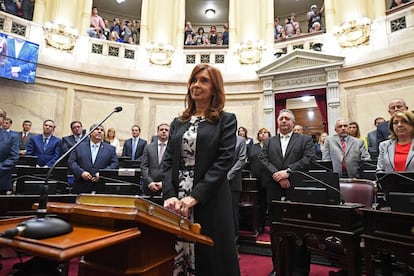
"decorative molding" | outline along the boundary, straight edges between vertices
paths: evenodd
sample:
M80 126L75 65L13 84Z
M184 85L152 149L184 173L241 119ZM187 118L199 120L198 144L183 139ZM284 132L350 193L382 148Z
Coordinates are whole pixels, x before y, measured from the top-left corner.
M76 43L78 36L78 32L77 30L59 23L46 22L43 27L46 43L51 46L60 50L67 50L69 51L73 49Z
M265 51L266 47L265 47L263 42L261 41L252 41L250 40L246 42L241 42L239 47L238 47L236 51L236 55L238 56L240 64L255 64L260 62L262 58L262 53Z
M146 47L146 49L148 54L149 60L152 64L165 66L171 64L172 58L174 52L174 48L171 45L163 43L157 42L155 42Z
M355 47L361 45L368 44L370 38L371 26L371 22L369 18L365 17L357 20L353 19L346 22L340 26L335 28L334 33L340 46L344 48L349 47Z
M326 75L318 74L319 75L309 76L304 76L302 77L298 76L282 79L278 79L273 82L273 87L275 88L288 87L309 86L316 84L322 84L326 85Z

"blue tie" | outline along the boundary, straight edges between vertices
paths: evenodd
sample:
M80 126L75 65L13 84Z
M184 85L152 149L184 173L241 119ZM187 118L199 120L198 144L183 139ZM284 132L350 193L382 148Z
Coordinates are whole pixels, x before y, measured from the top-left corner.
M137 145L137 138L133 138L132 145L132 152L131 159L134 160L135 160L135 156Z
M44 142L43 149L45 152L46 150L49 138L47 138L45 137L43 141Z
M92 148L91 152L92 158L92 163L96 163L95 162L97 156L98 150L98 145L96 144L92 144Z

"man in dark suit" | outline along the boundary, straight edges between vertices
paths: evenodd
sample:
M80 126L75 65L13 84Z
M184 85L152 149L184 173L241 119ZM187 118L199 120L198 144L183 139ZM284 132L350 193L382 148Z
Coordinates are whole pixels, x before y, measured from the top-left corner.
M72 133L72 135L69 135L62 138L62 142L61 146L62 154L66 153L69 149L73 146L82 138L84 134L84 130L81 122L79 121L72 121L70 125Z
M306 171L313 160L315 156L314 145L311 136L303 135L293 132L293 128L295 123L295 117L291 110L284 109L279 112L277 120L280 132L278 135L268 138L265 142L259 158L264 167L264 172L263 179L266 183L268 198L268 204L270 204L270 217L273 217L273 212L272 200L281 200L285 195L287 190L290 186L289 177L291 171ZM293 258L294 260L292 271L296 273L295 275L308 275L310 267L310 254L300 246L293 249L297 258ZM271 236L273 271L268 275L275 275L276 262L280 262L283 260L275 260L275 254L274 249L277 244L273 237L274 226L271 226Z
M247 153L247 147L245 138L237 135L236 148L235 147L234 159L232 168L227 172L227 178L229 181L232 196L233 214L234 223L235 229L235 242L237 247L237 242L239 234L239 207L240 197L242 190L242 170L246 163Z
M137 125L133 125L131 128L132 138L126 140L124 143L123 149L122 156L126 156L131 157L132 161L133 160L141 161L141 159L145 146L147 143L147 141L139 137L140 133L140 127Z
M160 168L161 168L161 163L166 146L168 141L169 131L169 124L164 123L157 126L157 141L146 145L144 149L141 161L141 172L144 183L143 184L143 190L144 194L149 196L160 195L162 191L162 176Z
M378 156L378 150L377 152L378 147L377 138L377 129L378 125L386 121L385 120L383 117L376 117L374 121L375 129L369 132L367 135L368 151L370 155L372 160L376 160Z
M62 140L53 135L55 128L55 121L48 119L43 122L43 133L38 135L32 136L30 139L26 149L26 155L30 155L37 156L37 165L41 167L51 167L57 160L61 155L61 150L60 145Z
M388 139L390 134L389 127L389 120L386 121L378 125L377 130L377 152L379 152L379 144L383 141ZM389 103L388 108L388 113L390 114L390 118L395 112L400 111L404 111L408 110L408 106L407 106L405 101L402 99L396 98L398 99L394 99Z
M31 137L34 136L34 133L30 132L32 126L32 122L29 120L24 120L22 124L22 131L20 132L18 132L19 150L19 154L21 155L25 155L26 153L26 148Z
M0 187L0 193L3 194L12 191L12 172L18 160L18 140L16 135L13 135L0 127ZM3 121L6 116L6 112L0 108L0 125L3 124Z
M103 143L105 132L103 126L99 126L90 134L90 141L82 143L71 153L68 162L69 169L73 172L75 179L72 192L77 194L79 193L104 192L104 187L100 185L99 169L118 169L118 160L115 147L107 143ZM91 126L90 130L92 130L96 126Z

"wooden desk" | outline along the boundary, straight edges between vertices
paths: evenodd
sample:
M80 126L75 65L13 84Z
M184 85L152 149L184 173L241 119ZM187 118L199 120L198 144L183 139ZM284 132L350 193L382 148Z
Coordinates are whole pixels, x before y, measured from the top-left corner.
M257 187L257 178L242 178L242 189L239 206L239 242L244 240L249 241L256 241L258 234L258 223L257 196L258 192Z
M363 213L364 228L365 230L363 236L365 243L365 247L366 271L368 276L375 275L375 271L383 275L392 275L393 271L398 272L402 275L414 275L414 214L386 211L366 209L361 209Z
M212 246L213 242L210 238L199 234L200 232L199 226L180 217L151 202L132 196L96 195L81 195L77 200L76 204L53 202L48 204L48 212L58 214L74 226L73 232L57 237L40 240L17 237L12 239L0 238L0 246L8 246L18 250L49 259L63 262L77 256L84 256L79 268L79 275L171 275L173 268L173 260L176 255L174 245L177 238ZM28 219L28 218L0 220L0 231L15 227L20 221Z
M361 204L343 205L328 205L293 202L273 201L274 216L271 221L275 229L273 236L276 243L274 248L277 262L276 275L291 275L292 255L290 251L294 242L298 244L305 243L308 250L312 253L316 253L329 259L331 259L342 265L347 271L349 275L361 275L360 250L360 242L359 235L363 232L362 223L362 218L357 211L362 206Z

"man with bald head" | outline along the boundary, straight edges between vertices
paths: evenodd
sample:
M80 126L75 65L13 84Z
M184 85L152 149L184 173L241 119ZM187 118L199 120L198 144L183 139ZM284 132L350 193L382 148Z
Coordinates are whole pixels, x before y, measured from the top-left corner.
M378 147L379 149L379 144L383 141L389 139L390 132L389 129L389 120L387 120L377 126L377 133L376 131L377 137L376 135L377 141L377 152L379 152ZM400 111L404 111L408 110L408 107L403 99L397 98L391 101L388 106L388 113L390 114L390 118L395 112Z
M327 161L332 161L333 172L339 173L340 177L358 178L359 174L358 170L359 166L358 162L363 161L370 160L370 156L364 144L363 140L349 135L349 122L343 118L336 121L335 128L336 134L326 137L325 146L322 152L322 160Z

